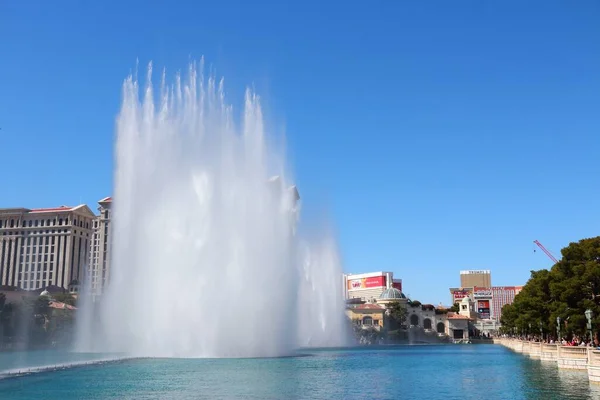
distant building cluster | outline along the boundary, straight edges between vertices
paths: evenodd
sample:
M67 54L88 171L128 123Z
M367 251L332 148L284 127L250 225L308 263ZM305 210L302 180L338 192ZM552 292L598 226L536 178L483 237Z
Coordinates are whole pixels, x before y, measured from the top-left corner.
M58 288L77 294L81 288L86 272L91 274L92 293L101 294L109 278L110 240L110 207L113 199L107 197L99 201L99 215L94 214L87 205L32 209L22 208L0 208L0 287L35 291L50 287Z
M112 198L107 196L98 202L98 215L86 205L31 209L23 208L0 208L0 289L11 290L41 291L48 288L78 294L88 277L90 295L94 297L102 295L110 280ZM498 330L503 305L512 303L522 286L493 286L490 270L460 271L460 287L450 288L451 304L459 304L458 312L450 314L444 306L422 305L409 307L409 326L440 334L444 334L456 339L468 337L469 329L484 332ZM405 304L413 304L403 293L403 281L394 277L393 272L380 271L367 273L343 275L344 296L348 305L347 312L350 317L370 326L382 326L386 307L390 300L396 299Z
M398 302L406 308L406 325L404 329L412 337L420 337L425 341L431 341L431 335L453 341L465 341L497 334L500 327L501 307L512 302L523 286L492 286L491 270L469 270L460 272L460 287L450 288L450 306L424 304L410 299L404 296L402 279L395 279L393 272L386 271L343 275L343 284L347 316L363 328L372 328L378 330L385 330L390 328L385 326L389 321L388 309L391 302Z
M516 295L520 292L523 286L492 286L491 270L469 270L467 271L460 271L460 282L461 286L450 288L451 302L454 304L460 303L462 299L468 298L475 303L475 307L478 319L485 320L500 321L503 305L512 304Z
M346 303L346 315L356 324L366 329L386 330L389 323L388 306L394 302L400 303L406 310L405 332L416 341L429 342L442 339L448 339L456 341L467 341L473 334L473 330L470 330L470 323L473 313L473 306L466 298L464 307L457 312L448 312L446 307L414 302L407 298L402 291L402 280L394 278L393 272L377 272L354 274L347 274L343 276L343 284Z

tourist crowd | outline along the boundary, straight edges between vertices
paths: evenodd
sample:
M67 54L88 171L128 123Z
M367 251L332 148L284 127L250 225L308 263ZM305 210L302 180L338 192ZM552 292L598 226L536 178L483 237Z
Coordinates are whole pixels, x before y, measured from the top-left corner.
M593 343L589 338L586 338L575 335L570 339L564 337L558 341L555 337L551 336L544 338L534 335L525 335L521 336L517 335L506 335L506 334L501 337L515 339L523 341L528 341L537 343L558 344L565 346L592 347L600 348L600 344L597 337L595 338Z

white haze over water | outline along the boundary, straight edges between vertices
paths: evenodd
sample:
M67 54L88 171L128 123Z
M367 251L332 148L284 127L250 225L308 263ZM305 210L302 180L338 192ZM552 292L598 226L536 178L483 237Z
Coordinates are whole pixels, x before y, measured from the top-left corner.
M270 147L259 100L255 93L246 91L241 124L236 124L233 109L225 100L223 82L203 75L203 67L193 63L184 79L177 76L173 84L167 84L164 72L159 92L155 93L151 82L152 68L151 64L142 97L137 79L131 76L124 82L122 107L117 120L115 184L113 199L111 279L107 292L95 306L89 302L81 309L79 332L79 350L124 353L135 356L187 357L254 357L290 355L301 346L337 346L346 344L346 326L343 311L342 272L336 244L331 236L311 244L294 234L300 207L295 200L295 189L286 170L283 156Z

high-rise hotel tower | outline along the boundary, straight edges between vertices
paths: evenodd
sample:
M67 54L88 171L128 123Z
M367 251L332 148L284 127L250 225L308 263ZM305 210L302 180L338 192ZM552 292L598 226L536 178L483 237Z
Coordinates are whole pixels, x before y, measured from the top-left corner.
M55 286L74 292L78 292L89 258L90 244L94 214L85 204L74 207L63 206L54 208L31 209L21 208L0 208L0 285L16 287L21 289L32 290Z

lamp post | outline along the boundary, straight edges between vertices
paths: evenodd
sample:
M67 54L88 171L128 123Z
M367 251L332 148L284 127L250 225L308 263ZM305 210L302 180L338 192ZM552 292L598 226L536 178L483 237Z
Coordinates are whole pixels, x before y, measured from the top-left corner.
M557 335L557 341L560 345L561 341L561 336L560 332L561 324L561 320L560 316L557 316L556 320L557 326L556 325Z
M543 341L543 324L541 320L540 320L539 324L540 336L540 341Z
M528 324L529 328L529 329L527 333L528 335L528 340L529 338L529 337L532 333L532 324L530 323Z
M593 316L593 312L591 309L587 309L585 312L585 316L587 320L587 329L590 335L590 341L593 342L592 319L594 315Z

